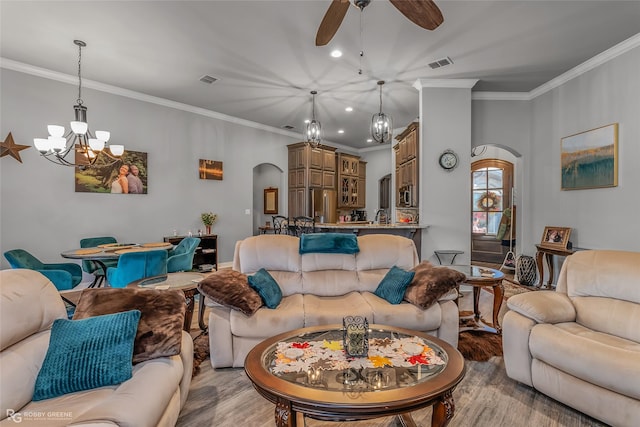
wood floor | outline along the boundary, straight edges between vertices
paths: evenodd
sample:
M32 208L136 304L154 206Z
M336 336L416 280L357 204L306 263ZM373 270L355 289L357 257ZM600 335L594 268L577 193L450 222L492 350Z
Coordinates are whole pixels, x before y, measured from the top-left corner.
M572 427L605 425L590 418L506 377L502 358L495 357L487 362L466 361L467 373L464 379L454 392L455 414L449 426L454 427L470 427L531 426L540 427L563 426ZM263 398L254 390L243 369L231 368L214 370L209 363L203 363L200 373L193 379L188 399L176 426L257 427L274 427L274 405ZM307 420L306 425L310 427L350 426L357 427L395 427L400 425L395 418L387 417L374 420L344 423L335 423ZM419 426L430 426L431 409L427 408L413 413L413 418Z
M454 392L455 414L449 426L454 427L517 427L521 426L550 427L580 427L605 425L507 377L502 357L495 357L487 362L466 361L467 374ZM193 378L187 402L182 410L177 426L184 427L210 426L221 427L274 427L274 406L257 393L241 368L213 369L208 359L201 364L200 372ZM397 427L401 425L395 418L387 417L374 420L357 422L335 423L307 420L307 427ZM430 426L431 407L412 413L418 426ZM481 311L490 313L491 295L483 291L481 295ZM194 333L198 325L194 315ZM461 310L465 301L461 298Z

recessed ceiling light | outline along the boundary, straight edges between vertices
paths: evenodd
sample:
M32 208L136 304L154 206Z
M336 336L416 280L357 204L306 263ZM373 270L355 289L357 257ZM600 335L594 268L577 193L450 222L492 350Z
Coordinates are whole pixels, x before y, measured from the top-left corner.
M341 129L339 130L338 131L339 134L344 134L344 130Z
M331 56L335 58L338 58L342 56L342 51L341 51L337 49L331 52Z
M345 111L348 112L352 112L353 110L353 108L349 106L345 108Z
M368 138L366 142L370 143L371 141L372 143L372 139L370 137L369 140Z
M304 122L306 124L310 123L310 119L305 119Z

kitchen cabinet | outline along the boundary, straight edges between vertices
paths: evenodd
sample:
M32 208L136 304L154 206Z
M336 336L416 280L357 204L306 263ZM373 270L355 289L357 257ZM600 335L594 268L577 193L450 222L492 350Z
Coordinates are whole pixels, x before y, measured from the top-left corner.
M351 209L364 207L366 203L365 193L366 181L366 162L361 161L358 156L342 153L338 153L337 157L338 173L338 208L347 208Z
M322 170L323 168L324 159L323 155L325 151L319 148L311 148L310 151L310 157L309 166L310 168Z
M418 162L419 156L418 154L419 130L417 122L413 122L401 133L396 137L398 144L394 147L396 170L396 207L418 207L418 189L419 185L418 170ZM405 206L401 205L400 188L411 188L411 197L410 206Z
M204 266L211 266L211 268L216 270L218 269L217 244L217 235L204 235L198 236L201 240L199 245L195 250L192 267L194 269L201 269L199 268L208 269ZM170 236L163 238L164 242L170 243L177 246L186 236Z
M335 149L331 150L325 149L323 151L323 170L327 172L334 172L335 174L336 168L336 162ZM335 181L334 179L334 183L335 185Z
M289 182L288 187L288 217L303 216L311 216L309 194L309 189L336 189L336 171L335 148L322 145L315 148L304 142L288 145Z

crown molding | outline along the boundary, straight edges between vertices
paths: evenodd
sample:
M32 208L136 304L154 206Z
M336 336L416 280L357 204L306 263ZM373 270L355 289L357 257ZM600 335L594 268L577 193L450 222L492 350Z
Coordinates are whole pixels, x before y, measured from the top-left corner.
M591 70L631 50L640 46L640 33L635 35L580 64L557 77L539 86L528 92L472 92L472 100L531 100L546 93Z
M419 90L423 88L465 88L469 89L473 87L480 79L430 79L426 78L424 79L417 79L413 86L415 88Z
M577 66L557 77L545 83L529 92L531 100L553 89L558 87L572 79L577 77L615 58L639 46L640 46L640 32L626 40L612 47Z
M531 100L552 90L571 80L629 51L640 46L640 32L626 40L601 53L553 79L528 92L472 92L472 100L493 100L524 101ZM290 137L301 140L301 134L220 113L202 108L157 97L91 80L83 79L83 87L183 111L244 126ZM0 68L11 70L52 80L73 85L77 85L77 76L62 73L0 57ZM476 79L430 79L417 79L413 86L418 90L425 88L472 88L480 80ZM386 148L386 144L373 147L357 148L347 146L330 141L326 141L334 147L348 151L364 152L375 151Z
M514 101L527 101L531 99L529 92L472 92L472 100L491 100Z
M175 109L244 126L290 137L302 140L302 134L227 115L210 110L154 96L83 78L82 83L83 88L91 89L140 101ZM27 74L72 85L78 85L78 80L77 76L70 75L0 57L0 68L2 68ZM332 145L349 149L353 148L331 142Z

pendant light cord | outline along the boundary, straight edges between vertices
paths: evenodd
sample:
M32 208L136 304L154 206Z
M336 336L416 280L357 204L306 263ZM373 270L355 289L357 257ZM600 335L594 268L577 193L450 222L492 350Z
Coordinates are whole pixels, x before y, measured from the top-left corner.
M380 105L380 109L379 113L382 114L383 110L382 105L382 84L379 84L379 89L380 89L379 93Z
M359 53L359 67L358 74L362 76L362 61L364 54L363 30L363 19L364 21L363 12L363 8L361 8L360 11L360 26L359 33L361 49Z
M79 83L78 92L78 96L77 103L82 106L83 102L81 96L82 79L81 74L81 54L82 46L78 45L79 49L78 60L78 79Z

